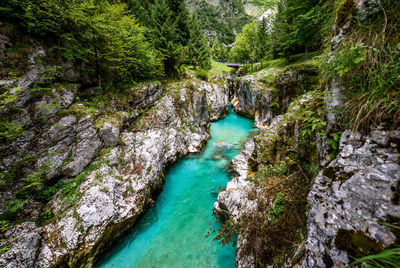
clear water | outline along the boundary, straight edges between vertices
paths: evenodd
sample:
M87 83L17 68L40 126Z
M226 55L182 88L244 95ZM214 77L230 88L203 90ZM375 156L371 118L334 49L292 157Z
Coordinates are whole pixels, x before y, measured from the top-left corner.
M100 262L96 267L107 268L116 267L121 268L174 267L235 267L235 246L227 245L222 248L212 237L204 238L209 230L209 223L213 223L213 228L218 228L219 223L215 223L212 215L213 205L219 193L229 180L226 170L232 158L239 154L252 129L253 121L233 113L230 108L228 115L223 119L211 124L211 137L204 151L199 154L192 154L179 161L167 170L165 185L154 206L150 208L134 227L132 231L117 244ZM217 147L215 142L228 142L234 146Z

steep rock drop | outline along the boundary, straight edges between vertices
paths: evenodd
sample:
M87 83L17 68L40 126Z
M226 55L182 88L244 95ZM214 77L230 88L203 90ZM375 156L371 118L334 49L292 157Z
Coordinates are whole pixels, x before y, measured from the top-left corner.
M214 222L214 218L212 214L212 207L217 196L228 180L226 171L232 158L240 152L243 144L248 138L252 127L253 121L235 114L231 109L225 118L211 124L210 132L211 136L204 151L199 154L190 154L170 167L165 174L165 184L161 193L157 198L153 207L148 210L133 229L96 267L102 268L113 267L159 267L163 266L174 267L234 267L234 256L236 248L230 244L222 248L214 239L214 234L205 239L205 236L210 229L209 223L213 223L212 228L219 228L220 224Z
M31 92L31 85L43 78L41 61L37 59L45 56L46 51L40 47L33 51L31 70L18 82L20 90L14 105L20 108L7 107L2 112L7 113L14 109L14 118L23 128L23 134L6 147L1 148L2 159L1 172L15 172L13 163L19 163L19 172L26 176L44 176L47 187L61 183L62 189L44 205L34 200L29 200L21 205L20 224L10 226L0 239L0 246L9 248L0 258L0 267L29 267L84 266L89 265L120 236L129 229L152 201L152 193L162 188L165 168L187 153L201 151L209 137L209 122L224 117L227 111L228 96L227 89L219 85L196 80L177 83L166 87L156 83L144 83L125 91L124 98L106 97L108 105L98 104L97 108L90 108L80 101L76 94L79 84L55 84L51 90L38 96ZM7 191L2 192L2 210L8 209L7 202L16 199L14 185L10 185ZM2 81L11 84L16 81ZM47 216L43 221L43 211Z

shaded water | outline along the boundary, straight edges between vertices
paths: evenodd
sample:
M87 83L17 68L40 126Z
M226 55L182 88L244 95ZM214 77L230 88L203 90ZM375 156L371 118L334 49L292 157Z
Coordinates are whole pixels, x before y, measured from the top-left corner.
M232 158L239 154L252 129L253 121L240 116L232 112L230 107L227 117L211 124L211 137L204 151L199 154L192 154L179 161L166 171L165 185L154 206L150 208L134 227L132 231L113 248L97 266L102 268L119 267L117 268L177 267L235 267L235 247L228 245L223 248L213 241L211 236L204 238L209 229L208 222L215 222L212 214L213 206L218 194L229 180L226 170ZM213 223L213 228L218 228L218 223ZM226 142L233 146L222 144L217 142Z

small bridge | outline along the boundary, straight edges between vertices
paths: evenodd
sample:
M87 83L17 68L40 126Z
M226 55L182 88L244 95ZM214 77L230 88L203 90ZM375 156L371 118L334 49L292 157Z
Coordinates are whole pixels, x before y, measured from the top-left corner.
M234 63L224 62L220 62L218 63L224 64L228 67L234 68L237 69L241 66L241 63Z

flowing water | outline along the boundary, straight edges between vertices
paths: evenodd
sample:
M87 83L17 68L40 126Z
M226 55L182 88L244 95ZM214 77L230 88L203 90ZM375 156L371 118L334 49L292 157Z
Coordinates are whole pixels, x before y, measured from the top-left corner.
M230 179L226 171L232 158L239 154L252 129L253 121L240 116L232 112L230 107L229 112L225 118L211 124L211 137L204 151L199 154L192 154L180 160L167 170L164 188L154 204L136 224L131 232L118 243L100 262L96 267L107 268L113 267L117 268L178 267L235 267L235 247L228 245L222 248L212 237L204 238L209 230L209 222L214 222L214 217L212 216L213 206L218 194ZM213 223L213 228L218 228L219 223Z

